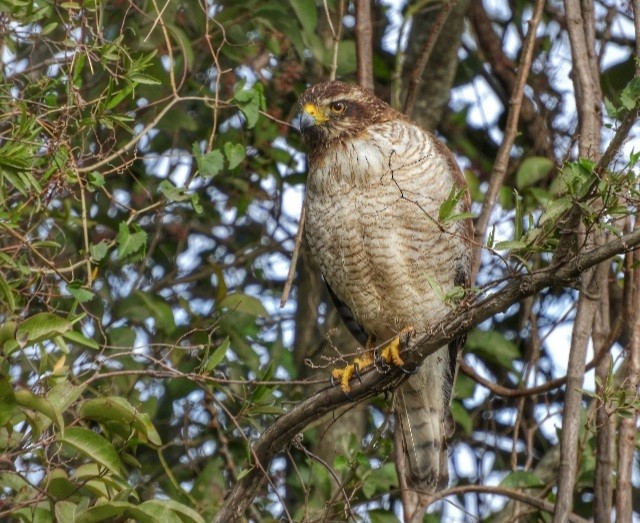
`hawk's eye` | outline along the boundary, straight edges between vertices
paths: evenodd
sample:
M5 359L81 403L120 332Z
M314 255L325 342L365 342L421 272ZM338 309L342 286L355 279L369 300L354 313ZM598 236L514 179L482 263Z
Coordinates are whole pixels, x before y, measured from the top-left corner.
M333 113L339 114L345 111L347 105L343 102L338 101L330 104L330 108Z

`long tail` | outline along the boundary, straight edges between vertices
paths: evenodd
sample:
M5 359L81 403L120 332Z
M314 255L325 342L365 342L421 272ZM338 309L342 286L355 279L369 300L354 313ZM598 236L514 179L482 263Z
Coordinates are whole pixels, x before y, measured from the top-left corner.
M445 418L449 411L449 401L453 379L451 374L448 348L445 347L427 358L416 374L412 376L400 386L396 392L396 400L395 409L398 422L396 430L401 430L402 438L395 439L403 442L403 449L396 449L404 455L407 484L414 489L430 493L444 489L448 484L448 468L445 423Z

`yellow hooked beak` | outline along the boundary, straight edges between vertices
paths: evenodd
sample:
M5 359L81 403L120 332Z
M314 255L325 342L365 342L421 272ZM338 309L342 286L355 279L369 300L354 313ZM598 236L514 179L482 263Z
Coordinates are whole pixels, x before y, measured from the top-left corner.
M311 103L308 103L304 105L300 120L300 126L302 129L321 124L328 120L326 113L323 109Z

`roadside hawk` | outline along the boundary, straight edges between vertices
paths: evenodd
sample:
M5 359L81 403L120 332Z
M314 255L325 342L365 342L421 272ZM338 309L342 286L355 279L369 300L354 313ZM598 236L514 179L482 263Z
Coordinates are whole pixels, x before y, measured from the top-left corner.
M374 363L370 348L387 343L380 356L389 364L403 365L398 348L400 335L409 330L419 337L444 319L452 308L446 294L469 285L472 229L470 218L439 221L439 211L444 201L456 202L452 214L468 213L470 204L463 175L450 151L431 134L366 90L337 81L314 85L302 95L300 127L308 152L309 169L306 202L306 235L312 255L318 264L333 300L347 327L364 347L363 355L351 365L332 372L346 393L349 389L349 381L361 368ZM458 349L465 343L460 338L429 356L418 370L395 390L396 438L402 448L396 451L403 461L407 484L416 490L431 493L446 487L448 482L445 424L448 417Z

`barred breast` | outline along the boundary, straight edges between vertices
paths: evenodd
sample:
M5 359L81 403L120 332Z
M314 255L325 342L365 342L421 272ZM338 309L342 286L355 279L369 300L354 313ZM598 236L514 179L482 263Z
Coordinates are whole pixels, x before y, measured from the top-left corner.
M367 333L379 339L387 338L408 326L414 326L418 331L441 320L448 311L438 294L446 293L454 284L456 259L466 255L465 247L451 251L452 244L462 243L455 224L445 227L438 223L438 214L441 203L447 198L454 183L449 167L438 152L433 139L418 127L404 122L400 125L391 122L370 128L370 135L349 141L332 151L321 165L311 166L307 197L307 236L310 247L328 284L340 299L348 305L355 318ZM397 144L403 144L401 151Z
M393 121L368 127L366 134L338 144L320 159L310 165L306 206L308 243L327 283L336 295L350 310L354 318L375 344L385 341L406 327L413 327L419 335L443 319L450 310L441 297L458 283L460 268L468 267L469 252L461 222L446 225L438 223L439 208L454 187L456 164L452 165L450 153L428 133L406 121ZM448 407L453 378L449 350L444 347L426 359L419 371L397 390L395 404L407 474L411 485L429 492L442 488L448 481L444 420Z

